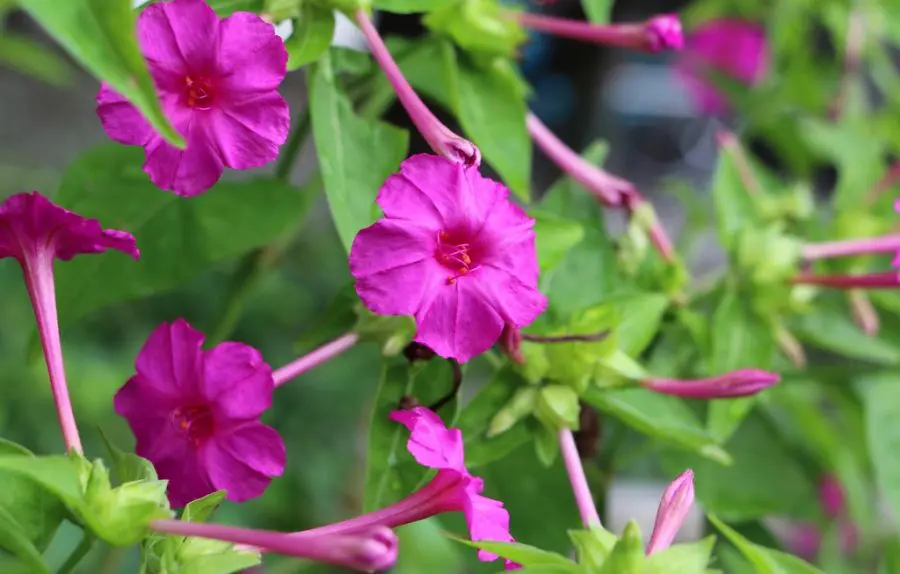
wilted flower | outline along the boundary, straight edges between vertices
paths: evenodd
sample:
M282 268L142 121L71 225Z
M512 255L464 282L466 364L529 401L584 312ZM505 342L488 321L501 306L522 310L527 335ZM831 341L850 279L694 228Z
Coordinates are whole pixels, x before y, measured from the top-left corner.
M372 312L385 315L414 315L417 326L416 341L433 349L438 355L464 362L490 348L500 337L505 326L523 327L531 323L546 307L546 298L537 290L538 272L533 219L508 200L508 188L481 176L476 168L462 165L438 156L419 154L404 161L398 174L390 176L382 187L376 200L386 217L357 233L351 248L349 263L359 297Z
M165 142L150 126L131 103L104 83L97 97L97 112L106 133L116 142L144 147L146 155L144 170L156 186L183 196L193 196L204 192L218 181L225 166L240 170L266 165L277 157L279 146L286 140L290 125L288 106L277 90L286 73L287 53L282 40L276 36L274 28L255 14L239 11L221 20L203 0L172 0L148 5L138 18L138 40L161 98L162 105L169 119L186 140L187 146L182 151Z
M240 343L226 342L206 351L201 349L205 337L180 318L171 324L164 323L153 332L138 355L135 365L136 373L115 395L115 411L127 420L136 438L136 453L152 462L160 478L169 481L168 495L172 506L178 507L220 489L227 490L226 498L238 503L261 495L274 477L282 475L285 463L285 449L282 439L275 430L259 422L260 415L271 406L274 385L271 370L256 349Z
M57 206L38 192L11 195L0 206L0 258L14 257L21 266L29 295L33 306L59 420L67 448L81 453L82 448L68 393L59 334L53 268L55 259L71 260L75 255L101 253L113 248L138 259L139 255L134 236L122 231L103 229L97 220L86 218Z

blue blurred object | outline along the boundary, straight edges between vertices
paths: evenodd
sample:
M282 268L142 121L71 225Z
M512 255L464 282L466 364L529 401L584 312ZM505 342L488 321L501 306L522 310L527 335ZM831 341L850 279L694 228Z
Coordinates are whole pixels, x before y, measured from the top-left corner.
M554 38L545 33L531 31L529 34L529 40L522 46L521 50L520 69L528 77L541 75L547 71L551 62L554 50Z
M532 111L546 124L551 127L566 123L573 114L575 107L575 90L571 79L567 76L556 74L542 75L532 80L534 94L529 104Z

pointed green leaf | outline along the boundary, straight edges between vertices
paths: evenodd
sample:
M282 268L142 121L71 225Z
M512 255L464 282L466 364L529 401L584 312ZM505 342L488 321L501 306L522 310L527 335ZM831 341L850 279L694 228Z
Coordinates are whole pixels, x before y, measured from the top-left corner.
M514 561L527 567L534 566L558 566L564 568L569 568L576 565L571 560L559 554L547 551L525 544L482 541L472 541L460 538L451 534L446 534L449 538L467 546L494 553L503 558Z
M795 556L754 544L747 540L736 531L728 526L714 515L708 515L709 520L741 553L752 565L757 574L824 574L823 572Z
M192 501L187 504L184 509L181 516L181 520L193 522L205 522L215 511L226 497L226 490L219 490L201 498Z
M334 35L335 25L334 13L332 8L303 2L299 16L293 20L293 32L284 43L289 55L287 69L294 70L316 60L328 49Z
M673 573L684 574L704 574L707 570L715 543L715 536L709 536L701 540L690 543L673 545L648 557L644 574L669 574Z

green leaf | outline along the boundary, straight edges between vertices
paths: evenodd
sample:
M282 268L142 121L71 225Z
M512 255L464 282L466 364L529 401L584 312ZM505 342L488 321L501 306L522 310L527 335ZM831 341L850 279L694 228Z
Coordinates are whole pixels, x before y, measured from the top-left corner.
M310 75L310 109L314 137L329 206L341 241L348 253L356 232L375 221L374 202L377 192L386 178L397 170L406 153L409 136L406 132L384 123L362 119L355 114L346 95L339 90L332 68L330 57L326 52L315 65Z
M715 544L715 536L709 536L701 540L690 543L673 545L648 557L646 562L644 574L669 574L673 573L684 574L704 574L710 561L713 548Z
M525 118L527 110L524 95L513 81L502 75L477 68L465 61L457 62L450 51L445 51L444 63L455 71L456 81L451 83L456 92L453 99L458 118L466 134L480 149L485 159L499 174L510 189L527 204L530 200L532 145L526 129Z
M523 27L508 15L507 9L503 4L489 0L458 0L431 10L422 20L422 24L437 35L451 38L456 45L476 56L480 56L485 60L492 60L497 57L513 58L519 45L528 39Z
M0 39L0 61L13 69L55 86L63 87L69 84L72 79L72 68L54 52L45 45L26 37L15 34L5 30Z
M720 241L729 253L734 246L738 233L743 229L756 221L755 207L751 198L749 190L745 189L736 160L731 152L723 151L719 156L718 162L711 186L717 217L716 219Z
M622 535L610 552L602 567L598 570L598 574L644 574L645 556L639 526L632 520L626 526Z
M123 483L138 480L157 480L158 476L155 469L150 461L134 454L125 452L115 446L101 430L100 434L109 452L112 463L112 468L119 482Z
M115 90L130 100L163 138L174 145L184 147L184 141L167 120L146 64L137 44L135 15L130 0L68 0L62 3L57 0L20 0L19 5L37 21L78 61L98 78L106 82Z
M798 318L796 333L803 340L813 345L848 357L885 365L894 365L900 362L900 348L880 337L874 337L864 334L849 316L849 309L842 310L832 306L820 306L814 312L803 315Z
M527 567L534 566L556 566L566 569L572 568L576 564L560 554L543 550L526 544L483 541L470 541L447 533L448 537L464 545L479 549L484 550ZM570 570L574 573L578 570Z
M749 417L729 441L728 450L734 461L729 467L690 453L668 450L662 453L661 460L664 470L673 476L687 468L694 470L696 497L705 510L719 514L733 521L753 520L768 515L775 515L810 521L818 518L817 477L810 474L804 464L764 418L754 414Z
M276 239L302 219L312 202L313 196L279 181L259 180L219 183L204 195L187 199L157 189L140 169L144 151L108 143L90 150L71 163L63 177L56 200L59 204L84 216L98 219L107 227L125 230L135 235L142 256L139 264L123 254L113 253L81 257L57 266L56 279L61 322L71 321L107 304L148 296L172 289L198 275L215 263L232 258Z
M373 0L373 7L377 9L397 14L403 14L426 13L445 7L456 2L458 0Z
M589 572L600 568L617 542L619 538L598 525L587 530L570 530L568 533L577 552L578 563L586 567Z
M79 479L76 462L66 456L56 455L37 457L14 456L4 455L0 457L0 469L26 478L41 486L49 491L65 504L73 508L78 508L82 506L84 498Z
M563 218L550 213L533 210L528 214L535 219L535 231L539 266L542 273L558 265L572 248L584 239L584 227L578 222Z
M223 18L229 16L235 12L239 11L257 13L261 13L264 8L264 0L207 0L208 5L215 10L218 15Z
M327 7L303 2L299 17L293 19L293 32L284 43L288 53L287 70L294 70L316 60L328 49L334 35L335 21L333 10Z
M0 547L12 553L19 558L22 564L28 566L28 572L37 574L50 573L51 569L44 561L39 550L33 543L25 528L17 521L15 517L6 510L4 505L0 505ZM60 521L56 521L53 531L57 528ZM33 518L45 518L39 515Z
M900 396L897 392L897 375L893 371L862 376L858 382L858 387L862 390L866 430L871 463L874 468L875 480L880 490L895 513L900 511L900 460L895 456L900 444L900 427L897 423L900 418Z
M713 525L731 542L752 565L757 574L824 574L823 572L800 559L795 556L760 546L750 542L711 513L708 518Z
M709 370L711 375L719 375L731 371L744 368L770 369L774 354L774 340L770 329L763 320L750 309L746 301L733 291L727 291L713 315L710 337L712 353L710 360ZM731 436L754 406L756 397L715 400L709 405L708 426L712 435L721 443L725 441Z
M668 444L696 452L716 462L714 466L731 463L731 457L722 449L681 399L656 393L640 388L605 391L591 386L581 398L585 401L642 433Z
M574 389L568 386L558 385L546 385L539 391L535 413L536 417L550 429L557 431L566 428L578 430L580 408L578 395Z
M621 319L615 330L618 347L628 355L632 357L638 357L647 347L659 331L664 313L669 308L669 298L664 295L656 293L640 293L632 295L614 298L608 302Z
M180 520L194 522L204 522L209 519L224 499L226 495L226 490L219 490L201 498L189 502L185 507Z
M589 20L595 24L609 24L611 15L613 0L581 0L582 7Z

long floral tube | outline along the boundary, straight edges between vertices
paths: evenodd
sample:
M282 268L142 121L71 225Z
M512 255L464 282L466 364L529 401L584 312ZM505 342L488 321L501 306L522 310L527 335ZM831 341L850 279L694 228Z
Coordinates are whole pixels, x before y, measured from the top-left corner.
M856 255L895 252L900 251L900 234L892 234L883 236L850 240L808 244L803 247L803 257L807 260L814 260Z
M451 131L434 115L412 88L397 65L372 22L367 11L360 8L354 16L371 50L372 54L384 73L414 125L435 153L453 161L470 166L479 166L481 161L480 151L474 144Z
M827 276L802 274L791 279L791 284L819 285L818 286L842 289L895 289L900 287L900 274L896 271L858 275L825 275Z
M559 440L563 459L581 518L585 527L601 526L601 522L586 478L580 456L577 449L572 431L568 429L564 429L559 432Z
M681 22L675 14L664 14L653 17L645 22L628 24L600 25L582 21L554 17L526 12L515 12L510 15L527 28L581 41L603 45L629 48L653 53L665 50L680 50L684 44Z
M398 542L396 536L389 528L376 526L354 534L297 537L291 534L185 521L167 520L156 520L149 527L156 532L180 536L192 536L220 540L269 552L302 558L367 572L383 571L392 567L396 561Z
M355 333L347 333L280 368L273 372L273 379L276 387L280 386L287 382L344 352L355 345L359 340L359 336Z

